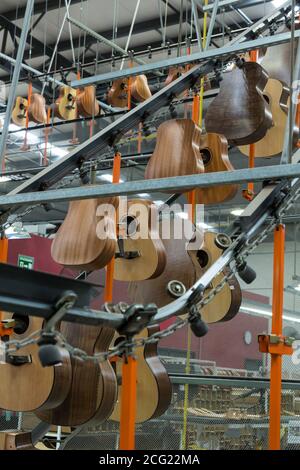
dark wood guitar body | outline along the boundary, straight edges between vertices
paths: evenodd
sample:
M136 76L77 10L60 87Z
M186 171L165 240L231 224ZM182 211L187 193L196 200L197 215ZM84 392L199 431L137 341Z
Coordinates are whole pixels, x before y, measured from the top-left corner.
M232 72L225 73L220 86L220 91L218 95L212 102L207 109L205 119L206 131L209 133L223 134L231 145L245 145L257 142L264 137L267 131L272 126L272 116L268 105L263 96L263 92L268 80L268 75L259 64L252 62L245 62L239 67L235 67Z
M128 79L122 79L115 80L112 85L107 95L107 102L111 105L116 107L123 108L127 107L128 103L128 98L127 94L128 90Z
M87 423L98 423L108 418L111 414L116 401L117 387L116 379L114 371L109 361L99 362L90 360L84 361L72 357L72 380L69 392L63 403L57 407L45 412L38 412L37 415L43 421L56 425L75 426ZM72 323L62 322L60 331L71 345L82 349L91 355L98 352L102 352L108 349L114 335L114 330Z
M145 179L161 178L197 174L205 172L200 151L201 129L190 119L175 119L164 122L160 125L157 132L157 138L154 152L150 159L146 168L145 175Z
M201 135L200 150L204 166L205 173L212 173L222 171L235 171L229 160L228 151L228 143L226 138L223 135L208 133ZM196 188L196 202L199 204L218 204L234 198L238 190L238 185L223 185L206 188Z
M90 199L70 202L67 215L63 223L59 229L52 243L51 252L54 261L62 265L75 269L85 269L89 271L103 268L114 256L117 246L115 230L115 220L110 208L118 206L118 198L113 197L105 199ZM102 224L105 229L105 238L102 239L97 236L98 224ZM107 205L107 217L102 217L106 210L105 209ZM100 207L101 213L98 212Z

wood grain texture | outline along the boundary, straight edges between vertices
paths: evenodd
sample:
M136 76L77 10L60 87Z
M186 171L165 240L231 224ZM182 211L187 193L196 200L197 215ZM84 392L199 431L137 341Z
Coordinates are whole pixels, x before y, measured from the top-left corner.
M22 432L15 430L9 431L0 431L0 450L5 450L9 451L14 450L36 450L32 443L31 436L31 432Z
M168 304L174 300L174 298L167 289L168 283L175 280L182 282L188 290L195 282L211 265L220 255L220 250L215 246L214 241L216 233L211 232L205 232L203 242L203 234L198 233L196 244L187 243L187 239L177 239L163 240L167 253L167 265L165 270L161 276L157 279L130 283L128 291L131 301L144 303L155 302L160 308ZM209 304L201 310L202 317L208 324L218 322L230 320L238 313L241 301L241 293L239 284L236 278L231 278ZM199 254L202 250L206 256L207 262L205 266L201 267L199 263ZM206 296L210 291L223 276L222 273L213 281L211 286L205 293ZM226 268L223 272L226 273Z
M107 101L111 106L122 108L127 107L128 103L128 98L127 94L128 90L128 79L126 79L120 78L122 79L115 80L112 85L107 95Z
M63 86L65 87L60 87L59 96L56 101L54 107L54 114L61 119L66 120L71 120L76 119L77 115L76 92L77 91L69 86Z
M168 408L171 402L172 394L172 386L169 377L165 368L158 357L157 344L149 344L142 348L137 348L136 352L137 364L137 390L136 413L136 423L141 423L162 415ZM110 420L116 421L120 422L120 417L122 393L122 383L120 383L122 376L122 359L116 362L116 373L119 382L118 391L118 398ZM146 338L159 330L159 327L153 326L136 335L134 339L141 338ZM116 334L113 341L115 341L120 337Z
M36 413L39 419L55 425L72 426L82 425L87 423L94 424L99 423L106 419L110 416L116 401L117 389L116 377L112 367L109 361L99 362L89 360L85 361L72 357L72 380L68 395L61 405L50 410ZM107 350L112 340L115 331L108 328L94 327L72 323L62 322L60 330L66 339L73 347L77 347L83 349L90 355Z
M79 92L76 98L78 113L80 116L89 117L97 116L100 111L100 107L96 98L96 88L92 85L79 90Z
M152 96L152 94L148 85L148 81L146 76L144 75L138 75L140 76L133 77L130 82L131 94L132 98L136 101L138 102L142 102L148 99Z
M270 106L272 115L273 125L262 139L255 143L255 157L270 157L275 156L282 152L283 148L285 129L288 115L289 101L290 96L289 89L283 82L273 79L269 79L263 93ZM295 146L298 140L299 130L295 124L293 135L293 145ZM249 146L240 146L239 149L244 155L249 155Z
M209 133L223 134L231 145L245 145L257 142L264 137L267 131L272 126L272 116L268 105L263 97L263 92L268 80L268 75L259 64L252 62L244 62L242 66L234 68L233 71L224 74L220 87L220 91L218 95L210 104L206 112L205 119L206 131Z
M0 372L1 376L0 387L0 408L13 411L23 411L42 410L57 406L63 402L67 395L71 382L71 364L69 353L65 350L61 349L62 361L62 365L53 367L42 367L38 355L38 345L30 345L25 347L18 353L14 353L15 356L31 356L32 363L16 366L8 363L0 364ZM29 321L28 328L21 334L14 333L11 338L19 340L23 339L32 333L42 328L43 320L37 317L28 317ZM12 314L6 313L4 318L12 318Z
M123 239L123 243L125 252L139 252L139 256L133 259L115 258L114 279L121 281L136 281L158 277L163 271L166 264L166 255L163 243L159 237L157 219L158 221L158 212L156 206L152 201L140 199L129 200L125 218L130 216L131 224L137 224L137 232L130 236ZM119 253L119 249L117 249L116 253Z
M212 173L222 171L235 171L229 159L228 152L228 143L226 138L223 135L208 133L201 135L200 148L205 171L205 173ZM238 185L222 185L209 188L196 188L196 204L218 204L234 198L238 190Z
M111 211L111 207L118 207L118 198L112 198L103 199L93 199L74 201L70 202L67 215L63 223L59 229L52 243L51 254L54 261L62 265L76 269L84 269L91 270L103 268L113 258L117 245L115 231L115 222L114 215ZM105 238L100 240L98 230L100 226L105 230L101 232ZM107 217L103 217L106 211L107 206ZM99 214L99 208L101 209Z
M28 107L28 100L25 98L18 96L16 99L15 105L13 110L11 118L13 123L18 126L23 127L25 127L26 123L26 115Z
M190 119L175 119L164 122L160 125L157 132L157 138L154 152L147 165L145 172L145 178L147 179L171 177L183 175L199 174L204 172L204 167L200 151L201 129Z
M30 104L28 108L28 113L29 121L32 121L36 123L40 123L44 124L47 122L47 118L46 105L45 98L41 95L37 93L33 93L30 100Z

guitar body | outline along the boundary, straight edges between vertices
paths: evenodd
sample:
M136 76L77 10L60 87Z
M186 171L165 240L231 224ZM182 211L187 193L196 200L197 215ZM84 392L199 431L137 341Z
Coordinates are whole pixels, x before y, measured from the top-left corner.
M139 199L129 200L124 222L126 235L122 240L125 253L135 252L139 255L130 259L117 257L115 260L114 271L114 279L121 281L138 281L158 277L162 272L166 264L166 255L163 243L159 237L158 229L155 224L158 218L158 212L156 206L152 201ZM120 248L116 253L120 256Z
M144 75L138 75L140 76L133 77L130 87L131 87L131 95L134 100L138 102L143 102L148 99L152 96L152 94L149 88L148 83L147 77Z
M63 223L59 229L52 243L51 252L53 260L62 265L75 269L81 269L89 271L104 268L114 256L117 246L115 231L115 222L114 215L111 211L111 207L117 208L118 204L118 198L113 197L105 199L91 199L75 201L70 202L67 215ZM103 239L99 238L97 233L99 223L105 231ZM107 216L103 217L106 211L107 206Z
M77 98L77 104L78 114L85 117L91 117L99 115L100 109L98 102L96 98L96 90L94 86L87 86L79 91Z
M200 150L204 166L205 173L212 173L222 171L235 171L229 160L228 153L228 143L224 135L209 133L201 135ZM218 204L234 198L238 190L238 185L232 185L217 186L206 188L196 188L196 202L199 204Z
M154 280L149 280L138 283L131 283L129 287L129 295L132 302L136 302L147 303L153 301L153 292L155 292L155 302L159 307L163 307L176 299L175 295L170 292L170 283L174 284L177 282L182 283L187 291L195 282L221 255L221 251L216 247L214 242L216 234L212 232L205 232L203 242L203 235L196 230L197 239L196 243L189 242L185 239L177 239L163 240L166 248L168 262L165 270L161 277ZM201 316L207 324L230 320L238 313L241 302L241 293L239 284L236 278L231 278L214 298L211 302L201 309ZM205 292L205 296L209 294L210 290L214 288L227 272L226 269L216 277L209 289Z
M76 90L68 86L63 86L65 87L60 87L59 96L55 103L54 110L54 114L58 117L63 120L72 120L77 118Z
M109 361L99 362L91 360L82 361L77 358L72 357L72 379L70 388L67 397L61 405L50 410L36 413L39 419L54 425L71 426L79 426L87 423L94 424L98 424L110 416L116 401L117 387L116 379L114 371ZM107 328L102 328L65 322L62 322L60 330L66 339L68 343L75 347L82 349L90 355L108 350L114 334L114 330Z
M171 83L181 76L184 72L182 67L171 67L169 70L168 75L165 81L165 86L169 85Z
M270 157L275 156L282 152L283 148L286 123L288 115L289 101L290 94L289 89L284 83L274 79L269 79L264 91L264 96L270 106L272 114L273 125L262 139L255 143L255 157ZM296 145L299 132L299 130L295 125L293 135L293 144ZM242 146L238 149L245 155L249 156L249 146Z
M252 62L244 62L241 67L237 67L232 71L225 74L220 86L220 91L218 95L208 107L205 118L206 127L207 133L212 133L223 134L231 145L244 145L254 143L263 138L272 124L272 116L268 105L263 96L263 92L268 80L268 75L259 64Z
M46 107L45 98L41 95L37 93L33 93L31 96L30 104L28 108L28 111L29 121L32 121L36 123L40 123L44 124L47 122L47 118Z
M112 86L108 93L107 98L107 102L111 105L115 107L123 108L127 107L128 103L128 79L122 79L124 78L114 81Z
M0 431L0 450L4 450L8 451L15 450L38 450L33 446L30 432L23 432L16 430L12 430L8 431Z
M12 356L25 356L30 358L31 362L19 365L15 365L11 363L0 364L0 372L1 376L0 387L0 408L12 411L28 411L49 409L62 403L66 397L71 384L71 362L68 351L61 349L62 359L62 363L60 366L48 367L42 367L38 355L38 346L35 344L26 346L17 353L13 353ZM43 324L43 319L36 317L27 317L17 316L7 313L4 318L9 318L13 317L22 321L20 329L16 328L14 334L9 338L20 340L25 338L32 333L41 329Z
M26 98L20 97L18 96L16 99L15 106L12 112L12 117L11 115L12 122L16 125L21 127L25 127L26 123L26 115L28 107L28 101Z
M160 360L158 355L157 344L147 344L144 348L137 348L135 354L137 361L137 380L136 423L142 423L148 420L161 416L167 410L170 405L172 396L172 386L167 372ZM113 421L120 421L121 404L122 394L122 361L121 359L115 363L115 370L118 382L118 398L114 409L109 419ZM159 327L153 326L136 335L134 339L141 338L146 338L159 330ZM118 340L121 336L117 336L113 339Z
M200 151L201 133L201 129L190 119L175 119L164 122L160 125L157 132L157 138L154 152L149 161L146 168L145 175L145 179L161 178L185 175L199 174L204 172L204 168Z

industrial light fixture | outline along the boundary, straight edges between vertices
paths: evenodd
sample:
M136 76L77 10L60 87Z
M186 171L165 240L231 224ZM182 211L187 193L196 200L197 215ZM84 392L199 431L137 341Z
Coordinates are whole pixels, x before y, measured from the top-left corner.
M250 313L256 314L260 316L272 317L272 313L271 309L262 309L254 307L242 306L241 305L240 310L241 312L252 314ZM296 323L300 323L300 318L298 318L293 316L283 314L283 320L288 321L294 322Z
M272 3L272 4L275 8L279 7L285 3L287 1L285 0L273 0Z
M2 183L6 182L11 181L11 178L8 176L3 175L5 176L0 176L0 183Z
M232 215L239 216L244 212L244 209L238 208L236 209L235 209L230 212Z

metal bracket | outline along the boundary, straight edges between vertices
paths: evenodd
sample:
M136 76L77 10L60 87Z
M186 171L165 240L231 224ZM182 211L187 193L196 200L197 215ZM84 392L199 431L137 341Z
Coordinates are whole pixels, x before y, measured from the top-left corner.
M292 345L294 338L290 337L286 337L281 335L272 334L268 335L262 334L264 335L258 335L259 351L263 353L268 353L276 355L292 355L293 351Z

